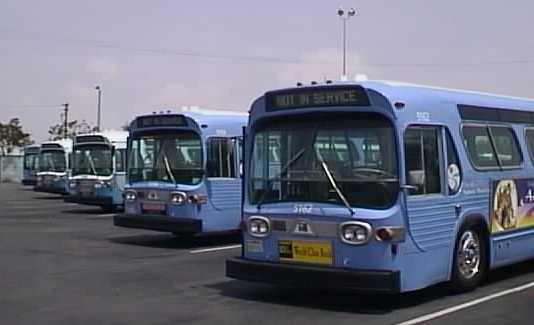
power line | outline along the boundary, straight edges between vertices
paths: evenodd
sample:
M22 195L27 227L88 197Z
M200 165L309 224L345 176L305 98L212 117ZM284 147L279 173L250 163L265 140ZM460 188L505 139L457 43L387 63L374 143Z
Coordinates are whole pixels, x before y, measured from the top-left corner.
M31 36L33 37L15 38L9 40L17 41L54 42L87 45L91 44L93 48L111 49L129 52L133 52L149 54L178 56L195 58L199 59L220 60L239 62L249 62L275 64L293 64L316 65L320 64L327 65L335 65L340 64L336 61L324 60L308 60L296 58L289 58L261 56L249 56L227 55L204 53L197 51L174 49L152 48L145 48L124 46L116 43L98 40L72 39L61 37L43 37ZM437 68L460 67L494 66L501 65L521 65L534 63L534 58L516 58L504 60L491 60L472 62L383 62L355 64L356 66L373 68Z
M9 109L24 108L58 108L62 107L62 104L52 105L8 105L1 105Z

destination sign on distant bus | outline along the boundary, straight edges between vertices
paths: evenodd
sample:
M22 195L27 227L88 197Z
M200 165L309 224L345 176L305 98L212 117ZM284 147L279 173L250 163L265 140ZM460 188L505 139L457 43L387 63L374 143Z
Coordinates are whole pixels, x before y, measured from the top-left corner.
M106 143L106 139L102 136L98 135L90 135L86 136L79 136L76 138L76 142L77 144L86 143Z
M266 94L267 108L268 111L302 108L325 107L334 106L369 106L369 99L365 91L362 87L323 87L296 89L272 92Z
M146 127L151 127L174 126L185 126L187 125L185 117L182 115L155 115L153 116L146 116L138 117L137 122L137 127L141 128Z

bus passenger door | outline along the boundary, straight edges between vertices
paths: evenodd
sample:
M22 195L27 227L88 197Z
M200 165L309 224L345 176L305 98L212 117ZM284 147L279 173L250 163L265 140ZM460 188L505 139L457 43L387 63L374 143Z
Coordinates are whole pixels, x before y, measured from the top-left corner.
M429 252L434 260L449 261L450 253L454 246L454 235L456 219L454 192L450 191L446 178L447 168L455 159L458 165L458 158L447 129L434 126L411 126L406 129L404 137L405 163L405 175L408 188L405 192L406 198L407 216L409 231L419 251ZM425 269L428 277L434 279L443 279L448 275L449 263L422 263L421 268Z
M240 221L241 189L241 180L239 174L239 163L240 143L239 138L216 137L208 138L207 145L207 159L206 166L207 180L206 184L210 203L213 208L213 216L206 216L207 227L213 230L237 229Z

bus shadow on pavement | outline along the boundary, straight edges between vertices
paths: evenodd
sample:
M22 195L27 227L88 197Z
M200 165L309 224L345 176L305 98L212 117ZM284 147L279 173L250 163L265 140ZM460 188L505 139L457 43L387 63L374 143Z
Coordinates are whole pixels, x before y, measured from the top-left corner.
M64 199L64 197L60 195L48 194L47 196L46 194L43 196L38 196L33 198L33 199L42 200L59 200L63 201Z
M416 291L395 295L379 295L363 294L355 292L334 290L322 290L279 287L256 283L234 280L212 284L207 287L218 291L221 295L236 299L284 305L289 305L303 308L322 309L330 311L364 314L385 314L395 311L415 307L443 299L450 299L472 295L477 297L484 296L486 291L496 292L532 281L534 273L534 259L525 262L491 271L483 285L475 291L463 294L456 294L444 283Z
M76 214L85 215L97 215L106 214L110 213L103 210L99 207L82 207L80 208L75 208L65 209L61 211L61 213L66 214L73 214L78 215Z
M215 235L209 236L205 235L196 237L186 236L182 237L166 233L157 233L155 234L141 234L125 236L116 236L108 238L109 241L119 244L159 248L180 249L187 249L222 246L227 245L238 244L242 241L240 235L234 234Z
M375 315L387 314L399 309L408 308L439 299L449 294L448 290L442 285L436 285L420 291L396 295L372 294L364 294L355 292L334 290L322 290L295 288L287 288L244 282L236 280L214 284L207 287L217 290L222 295L236 299L266 303L292 306L301 308L320 309L328 311Z

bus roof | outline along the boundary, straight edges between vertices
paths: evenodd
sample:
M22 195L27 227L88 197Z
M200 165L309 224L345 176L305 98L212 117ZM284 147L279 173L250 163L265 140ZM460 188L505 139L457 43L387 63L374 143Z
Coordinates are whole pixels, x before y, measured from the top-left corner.
M238 112L222 111L221 115L214 111L206 112L204 111L189 111L185 112L177 112L149 114L137 116L135 120L129 125L132 126L137 119L145 117L158 116L174 116L178 115L183 116L192 120L198 125L204 136L223 135L241 135L242 131L241 128L246 125L248 118L248 114L243 112Z
M48 145L58 145L62 148L67 151L71 151L72 149L73 143L72 139L68 138L66 139L56 140L52 141L48 141L42 142L40 146L41 148L42 149Z
M363 81L365 82L354 83L377 91L381 93L389 99L397 101L410 100L416 98L420 100L431 97L445 99L460 104L483 106L498 107L504 109L534 110L534 99L524 98L474 91L444 88L438 87L421 85L392 81ZM344 82L339 84L348 84Z
M448 108L462 106L462 105L475 107L483 109L498 109L529 112L532 117L524 123L534 123L534 99L522 98L474 91L451 89L391 81L340 81L332 82L328 82L282 89L267 92L266 94L272 93L283 92L291 93L292 90L304 89L312 91L315 88L327 89L329 87L343 86L348 87L353 86L358 87L362 87L368 90L372 90L387 99L391 108L396 103L401 103L406 105L408 109L397 109L390 111L398 117L411 117L416 110L432 112L435 117L443 115L451 116L452 110L444 110L444 104L448 104ZM256 114L261 114L262 108L256 113L253 105L253 109L251 112L253 119L257 118ZM265 98L265 95L257 99ZM457 113L456 108L454 113Z
M75 138L75 143L78 138L90 136L99 136L103 137L109 141L111 143L121 142L125 142L127 141L128 133L127 131L113 130L105 130L103 131L90 133L77 135Z

